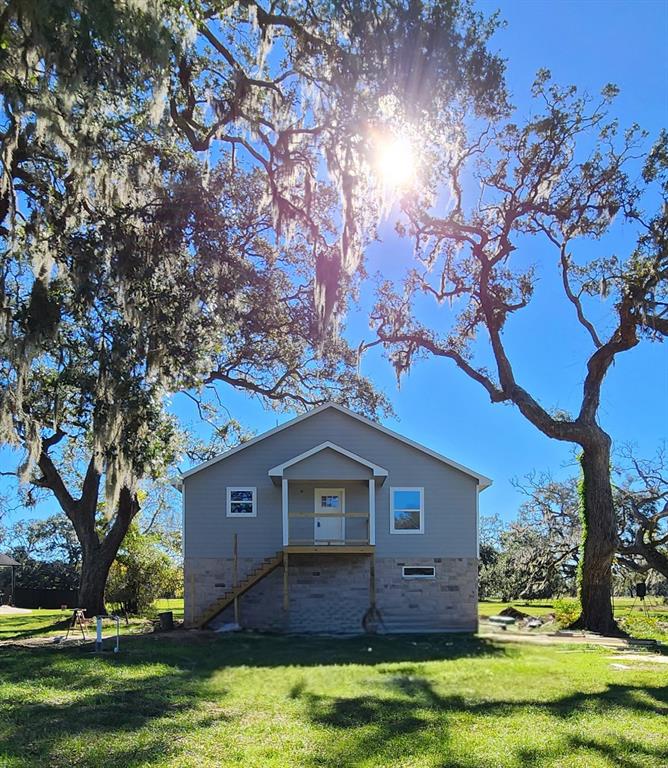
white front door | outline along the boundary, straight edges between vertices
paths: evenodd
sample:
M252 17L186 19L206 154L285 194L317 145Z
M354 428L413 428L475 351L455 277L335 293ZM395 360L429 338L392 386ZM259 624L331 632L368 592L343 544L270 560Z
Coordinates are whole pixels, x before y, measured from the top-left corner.
M314 541L324 543L328 542L345 543L345 521L343 516L339 517L332 516L332 513L345 514L345 500L344 489L315 488L315 518ZM321 517L318 513L324 513Z

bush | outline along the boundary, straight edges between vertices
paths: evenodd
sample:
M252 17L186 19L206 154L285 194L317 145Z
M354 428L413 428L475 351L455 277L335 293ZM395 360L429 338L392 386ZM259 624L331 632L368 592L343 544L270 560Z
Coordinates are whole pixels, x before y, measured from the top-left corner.
M652 639L664 642L668 641L668 624L661 622L658 618L651 616L639 614L640 615L629 615L621 619L619 622L621 628L633 637L640 639Z
M133 522L110 571L106 591L106 598L109 602L120 604L126 613L144 615L150 613L156 599L175 594L182 582L182 572L166 548L163 538L157 534L141 534L137 525Z
M554 601L555 621L562 629L571 625L579 618L581 611L580 603L576 600L570 599L558 599Z

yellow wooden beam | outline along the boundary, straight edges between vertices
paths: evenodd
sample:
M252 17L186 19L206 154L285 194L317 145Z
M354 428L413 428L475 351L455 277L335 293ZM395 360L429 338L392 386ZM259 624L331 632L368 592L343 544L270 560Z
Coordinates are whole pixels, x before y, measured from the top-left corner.
M355 546L349 545L290 545L283 548L284 554L370 554L375 551L375 547L367 545L359 545Z
M368 538L352 539L353 538L339 539L319 539L316 541L312 538L299 539L293 538L287 546L317 546L329 548L339 548L346 546L352 546L369 545Z
M288 516L290 518L321 518L319 517L328 518L369 518L369 512L348 512L344 513L332 512L290 512Z
M200 626L204 626L235 600L235 597L239 597L247 591L258 582L280 565L284 557L284 553L281 549L275 556L265 559L261 565L248 575L248 577L231 590L225 594L211 605L208 610L203 613L196 623Z

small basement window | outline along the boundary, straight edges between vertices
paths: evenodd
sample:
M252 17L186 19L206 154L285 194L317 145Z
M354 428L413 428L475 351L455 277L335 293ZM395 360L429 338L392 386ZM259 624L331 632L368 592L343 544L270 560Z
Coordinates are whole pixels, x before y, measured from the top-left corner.
M435 578L435 566L402 566L402 578Z
M255 487L227 487L227 509L226 513L227 517L255 517L257 513L257 506L256 502L257 496L257 492Z

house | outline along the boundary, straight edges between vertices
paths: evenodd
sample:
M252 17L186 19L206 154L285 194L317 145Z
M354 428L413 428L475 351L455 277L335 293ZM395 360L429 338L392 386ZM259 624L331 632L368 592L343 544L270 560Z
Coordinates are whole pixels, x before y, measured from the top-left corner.
M313 633L352 633L364 631L476 631L477 625L478 534L478 494L492 483L488 478L337 404L325 404L185 472L181 477L184 515L185 621L190 626L208 626L237 621L242 627L267 631Z

